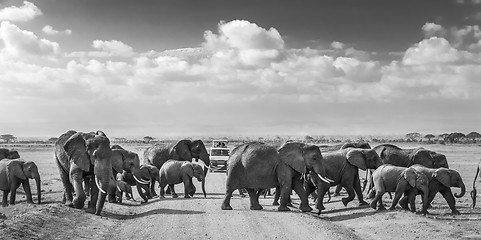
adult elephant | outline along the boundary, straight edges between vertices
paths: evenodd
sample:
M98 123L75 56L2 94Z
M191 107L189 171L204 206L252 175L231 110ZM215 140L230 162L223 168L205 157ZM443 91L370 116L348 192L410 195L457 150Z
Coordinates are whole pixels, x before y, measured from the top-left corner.
M363 199L359 176L359 169L365 170L370 169L375 169L382 165L382 161L374 150L370 149L350 148L324 153L325 166L326 176L334 181L329 184L319 181L316 176L311 174L311 181L304 181L304 186L308 194L312 193L317 188L318 193L317 206L319 213L326 208L323 205L323 199L330 186L334 186L339 184L346 189L349 197L342 198L342 201L345 206L355 198L355 193L358 197L359 205L368 205Z
M137 153L127 150L118 145L114 145L111 147L112 151L112 164L113 176L115 180L117 173L122 173L131 174L132 182L131 180L131 185L135 185L139 194L144 202L148 202L148 199L151 193L145 194L143 193L142 189L148 188L150 181L150 177L148 178L142 177L142 172L140 164L140 159ZM115 202L115 192L109 192L109 202Z
M244 188L248 191L250 199L250 210L261 210L262 206L259 204L257 190L279 187L281 192L279 211L289 211L288 205L288 199L292 189L298 194L301 200L300 208L302 212L308 212L312 210L308 203L307 195L302 185L301 178L301 174L310 171L319 174L320 178L327 182L324 161L321 153L319 147L300 143L289 142L284 144L277 150L272 146L258 142L251 142L240 145L233 150L227 162L227 169L226 192L224 200L221 207L222 210L231 210L230 201L233 191L237 189Z
M350 143L345 143L340 146L339 150L342 149L352 148L371 149L371 147L369 143L365 142L348 142ZM367 179L369 179L369 170L366 171L365 180L363 181L363 185L362 190L364 190L367 184ZM334 194L334 196L339 196L341 191L342 187L341 185L337 185ZM329 200L330 198L330 193L328 190Z
M10 199L9 203L12 205L15 204L16 195L16 191L18 187L22 184L24 190L26 195L27 203L33 203L31 190L28 179L35 179L37 188L38 202L40 205L41 201L41 183L40 176L37 165L33 162L16 159L14 160L6 160L0 161L0 190L3 190L3 197L2 206L7 206L7 197L10 192Z
M166 161L171 159L175 160L192 162L193 157L195 161L202 160L204 164L204 178L201 184L204 195L206 197L205 184L205 177L208 171L208 167L210 163L209 155L204 144L202 140L188 140L184 139L179 141L173 145L167 145L163 144L155 145L148 147L144 152L143 164L144 163L155 165L159 170ZM153 189L155 182L152 182L151 189Z
M391 164L396 166L407 167L417 164L430 168L449 168L447 160L445 155L432 151L422 148L418 148L404 149L394 145L390 144L380 144L372 149L377 152L383 163L387 164Z
M70 130L60 136L55 143L55 160L64 188L64 196L63 201L65 205L79 209L83 209L86 198L86 194L82 185L84 177L93 176L89 178L90 184L90 199L86 211L100 216L106 198L109 187L110 179L113 176L112 171L112 151L110 147L110 141L106 135L101 131L86 133ZM75 197L72 196L75 192ZM115 169L119 171L122 169Z
M475 176L473 182L473 189L470 193L473 202L472 205L473 209L476 205L477 192L475 184L476 184L477 178L479 176L481 180L481 170L480 172L481 166L481 159L480 162L478 164Z
M20 158L20 157L19 153L15 150L11 150L3 148L0 148L0 160L5 159L16 159Z
M441 193L444 198L448 204L453 214L460 214L455 205L455 198L460 198L464 196L465 192L465 185L462 179L460 174L456 171L451 169L444 168L440 168L434 169L417 164L412 166L415 170L424 174L428 177L429 183L429 192L427 201L424 201L421 213L426 216L427 210L435 196L438 192ZM461 188L461 193L459 194L454 193L454 197L452 192L451 187ZM406 196L400 201L406 201Z

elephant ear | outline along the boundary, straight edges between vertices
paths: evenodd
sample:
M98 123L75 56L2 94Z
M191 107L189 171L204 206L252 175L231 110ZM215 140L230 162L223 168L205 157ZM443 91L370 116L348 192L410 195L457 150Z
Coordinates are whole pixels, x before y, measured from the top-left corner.
M366 159L362 150L356 149L352 149L347 152L346 157L347 161L351 164L365 171L367 168L366 163Z
M448 169L444 168L439 168L434 172L433 177L441 183L448 188L452 187L451 186L450 181L450 173Z
M296 171L302 173L306 173L307 171L307 166L304 159L302 147L300 143L295 143L289 142L281 146L278 151L281 162L284 162Z
M190 148L191 142L190 140L180 140L172 147L169 153L171 159L179 160L183 161L187 161L191 162L192 160L192 156Z
M184 163L182 167L183 170L191 179L194 175L194 167L192 163Z
M403 173L403 177L404 177L411 187L415 187L417 175L415 170L411 168L407 168Z
M70 137L64 145L64 149L71 160L82 170L88 172L90 168L90 158L87 152L86 146L86 142L84 138L81 133L76 133Z
M112 149L111 162L112 160L112 167L116 172L121 173L123 172L123 164L125 156L125 150L115 148L117 149Z
M25 180L27 179L26 175L25 175L23 170L23 166L25 162L17 160L11 160L7 165L7 172L8 174L12 174L18 178ZM10 176L7 177L10 178Z

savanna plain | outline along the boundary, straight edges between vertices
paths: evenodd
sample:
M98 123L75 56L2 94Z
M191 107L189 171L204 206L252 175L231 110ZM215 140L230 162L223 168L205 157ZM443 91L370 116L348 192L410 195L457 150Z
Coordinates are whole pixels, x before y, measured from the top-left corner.
M472 202L469 196L476 171L476 166L481 156L481 145L477 144L464 145L459 144L447 145L436 144L422 145L415 143L396 144L401 147L423 147L446 155L451 169L459 171L467 187L465 196L456 200L456 205L461 214L453 216L446 202L439 193L434 200L427 216L404 211L399 207L395 210L378 211L368 207L358 207L357 199L351 202L345 208L340 199L347 194L343 191L339 197L333 197L331 201L325 204L326 209L318 216L316 208L310 213L302 213L296 208L300 202L296 194L292 195L294 206L290 212L277 212L277 206L272 206L273 196L261 197L260 202L264 209L260 211L249 210L249 198L242 198L235 192L231 202L233 211L223 211L220 207L224 196L226 174L222 172L208 173L206 180L207 199L197 193L192 199L179 198L175 199L168 195L163 199L155 198L146 203L140 204L140 195L134 190L134 197L137 201L124 200L122 204L106 203L102 215L98 216L65 206L61 203L63 187L54 160L53 145L2 145L2 147L18 150L22 159L35 161L38 166L42 181L42 204L27 204L21 186L17 195L17 204L0 208L0 239L481 239L481 202L479 198L476 209L470 207ZM123 147L139 154L140 158L148 145L123 145ZM386 193L382 201L388 206L392 203ZM184 186L176 184L176 191L182 194ZM422 207L418 196L416 204L418 210ZM36 191L33 187L34 202L36 202ZM315 208L314 201L310 199L311 208ZM195 181L196 188L200 190L200 183ZM478 193L481 183L478 178ZM360 176L365 176L361 170ZM452 191L459 192L459 188ZM34 186L32 179L30 185Z

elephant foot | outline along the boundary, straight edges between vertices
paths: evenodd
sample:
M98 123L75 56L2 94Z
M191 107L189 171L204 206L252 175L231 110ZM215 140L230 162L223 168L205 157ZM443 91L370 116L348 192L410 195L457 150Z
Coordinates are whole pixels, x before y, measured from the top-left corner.
M351 201L347 199L349 198L342 198L342 202L346 208L347 206L347 204Z
M279 204L279 202L278 201L274 201L272 205L274 206L278 206Z
M34 203L32 200L28 200L27 203L31 204L35 204Z
M177 198L180 197L176 194L173 194L172 197L173 198Z
M313 210L310 206L306 205L308 206L301 206L300 209L302 212L311 212Z
M184 198L190 198L192 197L188 194L186 194L185 193Z
M460 215L460 212L457 210L453 210L452 213L454 215Z
M233 210L233 208L229 205L224 205L224 203L221 207L222 210Z
M370 204L370 207L374 209L375 211L376 209L376 202L372 201Z
M260 205L251 205L250 208L252 210L261 210L264 208Z
M96 211L96 209L94 208L87 208L85 211L88 213L94 214Z
M361 200L360 201L358 205L359 207L364 206L370 205L366 202L367 201Z
M68 206L69 207L73 207L74 206L72 201L65 201L64 205Z
M73 203L73 207L77 209L83 209L84 206L84 202L82 201L77 201L74 199Z
M381 211L387 210L386 209L384 205L380 205L379 207L378 205L378 210Z
M279 206L278 209L278 211L292 211L286 206Z

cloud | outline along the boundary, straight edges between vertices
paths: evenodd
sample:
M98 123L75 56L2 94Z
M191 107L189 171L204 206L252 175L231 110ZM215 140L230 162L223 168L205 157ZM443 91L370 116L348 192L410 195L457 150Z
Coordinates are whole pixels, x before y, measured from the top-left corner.
M47 25L42 28L42 30L43 32L48 35L70 35L72 34L72 30L68 29L61 31L60 31L53 29L53 27L49 25Z
M331 43L331 47L335 49L343 49L344 47L344 43L336 41L335 41Z
M446 30L440 25L434 23L426 22L425 25L423 25L422 29L424 32L426 38L430 38L436 36L440 37L444 37L446 34Z
M449 42L445 38L431 37L433 38L426 39L418 43L411 47L406 51L402 60L403 64L408 65L416 65L436 63L455 63L459 61L463 58L462 53L457 50L451 46Z
M7 21L5 21L0 23L0 39L3 40L4 46L2 51L8 54L13 57L26 59L28 56L51 57L58 55L60 52L60 48L58 43L50 41L46 39L40 39L32 32L20 29L15 25Z
M129 58L133 57L137 54L134 52L132 47L120 41L116 40L107 41L99 40L94 40L91 46L99 51L86 51L88 52L83 51L73 52L66 56L72 57L76 57L85 59L90 57L97 58L105 58L114 57ZM153 53L152 55L157 55Z
M33 19L38 16L42 15L42 13L40 9L32 3L27 1L24 1L22 6L19 7L13 6L0 9L0 21L23 21L23 22L32 20Z

